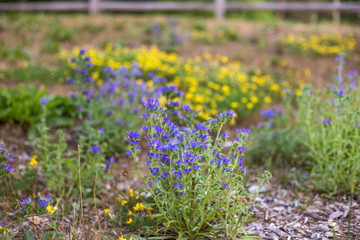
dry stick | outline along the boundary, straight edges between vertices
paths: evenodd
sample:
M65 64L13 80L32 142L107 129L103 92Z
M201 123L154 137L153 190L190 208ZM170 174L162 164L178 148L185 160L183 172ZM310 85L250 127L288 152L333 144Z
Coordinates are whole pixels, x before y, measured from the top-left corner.
M80 153L81 151L79 143L78 146L78 171L79 177L80 193L80 202L81 214L80 225L80 229L83 225L83 208L82 191L81 174L81 168L80 170L81 165L80 158Z
M109 178L108 178L106 183L104 195L103 193L103 208L106 209L106 203L107 191L107 187L109 183ZM106 230L106 226L107 228L106 221L106 213L105 216L105 232ZM110 172L111 168L109 165L109 174L110 176Z
M36 195L37 183L37 170L36 172L35 183L33 191L33 199L35 200ZM32 226L35 238L36 240L36 236L37 236L35 224L32 222ZM32 203L32 221L34 221L35 221L34 216L34 207Z
M96 190L97 174L97 173L96 171L95 182L93 192L93 196L94 200L95 210L98 218L97 220L99 228L99 230L101 230L100 219L99 213L97 209L96 200L95 194Z
M33 230L35 239L37 239L37 235L36 228L34 222L35 221L34 216L34 206L32 203L32 219L31 223Z
M64 232L64 204L62 204L62 214L63 212L62 217L62 230L60 231Z
M353 191L351 191L350 202L350 209L349 214L348 229L347 236L347 240L351 238L348 237L350 237L351 223L352 213L353 197Z

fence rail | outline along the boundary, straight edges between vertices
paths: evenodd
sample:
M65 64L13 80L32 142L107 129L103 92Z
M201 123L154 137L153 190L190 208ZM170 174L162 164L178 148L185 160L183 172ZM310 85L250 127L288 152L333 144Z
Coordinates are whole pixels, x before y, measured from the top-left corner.
M0 11L88 11L93 13L103 11L134 11L138 12L147 11L185 11L189 10L204 11L213 11L216 17L221 18L225 15L227 11L252 10L252 11L261 10L276 11L280 12L289 11L305 11L328 12L333 12L335 21L339 21L340 12L356 12L360 13L360 2L348 2L344 3L337 0L333 0L333 2L273 2L251 3L227 3L226 0L216 0L212 3L190 2L119 2L99 0L88 0L88 2L67 2L63 1L53 2L29 2L7 3L0 3Z

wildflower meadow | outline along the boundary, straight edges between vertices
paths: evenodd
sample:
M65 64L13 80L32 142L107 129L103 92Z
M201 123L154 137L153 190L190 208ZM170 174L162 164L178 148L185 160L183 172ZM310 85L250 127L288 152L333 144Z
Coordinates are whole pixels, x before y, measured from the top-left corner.
M360 239L360 151L359 36L359 28L344 24L292 22L275 15L258 15L258 22L250 21L250 14L218 20L204 16L149 14L10 13L5 11L0 19L0 55L0 239L108 239L131 240L159 239L198 240L218 239L239 240L262 239Z

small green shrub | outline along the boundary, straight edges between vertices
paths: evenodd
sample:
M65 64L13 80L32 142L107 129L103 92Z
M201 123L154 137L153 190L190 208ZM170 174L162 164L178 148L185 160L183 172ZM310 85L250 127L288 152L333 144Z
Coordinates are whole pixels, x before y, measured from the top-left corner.
M57 42L52 41L52 39L48 37L45 39L44 46L44 50L49 53L51 54L55 54L59 52L60 50L60 44Z
M159 213L153 216L163 223L162 232L176 234L178 239L186 239L217 238L219 233L223 237L234 239L238 234L242 234L243 227L253 213L258 192L254 194L253 200L248 200L248 194L244 182L246 168L243 164L243 158L245 151L245 141L250 131L249 129L237 129L237 136L226 153L222 147L227 138L226 133L220 132L225 123L233 119L234 113L230 111L217 115L217 120L211 119L205 122L190 121L182 128L170 120L174 115L181 119L185 119L193 113L189 105L184 105L183 109L179 109L179 102L169 102L166 110L159 106L159 101L149 98L146 103L147 114L143 116L149 124L143 128L149 147L147 165L149 170L144 176L141 171L143 163L137 157L141 150L138 144L140 137L138 132L130 131L127 140L132 144L128 154L135 159L138 166L138 173L148 187L144 191L151 195L155 203L154 206ZM271 173L265 172L259 181L261 186L265 180L269 179ZM176 91L175 87L169 91Z
M290 104L285 105L285 114L270 109L262 112L267 120L264 124L260 123L261 127L256 131L258 140L254 141L251 149L255 149L254 153L266 158L276 159L280 157L283 163L289 162L293 164L293 160L302 159L302 164L306 164L310 172L311 180L317 189L331 195L352 193L359 188L360 164L358 160L360 156L359 146L360 142L359 112L360 98L358 93L359 89L356 82L358 75L354 70L349 72L347 82L343 73L344 59L342 55L338 59L341 65L337 68L336 83L324 89L313 90L308 86L300 97L295 98L296 102L296 107ZM291 98L292 93L287 93ZM261 148L261 152L255 150Z
M19 45L14 48L5 47L3 44L0 47L0 55L1 59L9 60L9 61L28 60L30 59L29 55L28 55L23 47L24 46Z
M30 82L38 81L42 83L48 83L52 84L57 83L62 83L62 81L64 81L66 71L66 67L62 66L55 70L36 64L35 65L31 65L22 67L12 68L5 69L3 72L4 76L4 78L14 80L21 82L27 82L32 83Z
M11 172L14 170L13 166L11 166L14 161L13 153L9 153L4 147L4 144L0 144L0 180L2 180L2 178L9 177Z
M21 85L13 89L0 88L0 107L2 110L0 113L0 122L4 122L13 121L29 128L29 134L31 138L34 137L36 124L40 122L42 112L40 100L46 93L46 88L39 90L33 85ZM54 96L49 103L47 123L53 126L69 126L75 123L73 119L76 107L71 100L63 96Z
M89 32L90 33L94 34L98 34L102 32L106 29L106 25L99 25L89 24L85 24L83 27L84 30Z
M143 42L147 44L150 44L158 46L161 49L167 52L177 52L178 48L182 45L182 41L181 37L177 30L177 26L178 24L177 20L173 19L168 19L168 21L166 24L162 23L153 22L152 24L146 27L145 32L145 37L143 38Z
M290 111L291 107L291 100L294 96L287 96L285 100L285 107L286 111L282 108L275 106L273 108L261 110L260 113L264 120L258 123L256 129L254 127L250 140L248 155L250 157L255 161L261 163L265 163L266 167L287 166L293 166L296 164L290 159L299 159L301 151L299 150L306 138L297 127L294 127L292 123L294 111Z
M56 25L51 28L50 29L47 34L48 37L56 41L70 41L74 38L78 31L78 29L76 28L70 28L59 25Z
M224 25L219 27L215 30L206 31L194 29L194 27L192 30L191 37L193 41L206 44L222 44L226 43L230 41L235 41L239 40L239 36L234 28L227 25Z
M356 84L357 73L352 70L348 75L352 84L346 84L342 72L344 58L341 57L339 70L337 75L336 84L325 89L317 91L309 90L299 99L299 110L298 118L308 139L304 144L308 149L308 155L312 159L311 166L311 175L313 183L319 190L324 191L331 195L337 194L352 193L359 188L360 176L360 164L359 160L360 156L360 128L359 124L360 114L359 108L360 98L358 93L359 89Z
M207 30L207 27L205 23L203 22L196 22L192 25L191 29L194 30L203 32Z

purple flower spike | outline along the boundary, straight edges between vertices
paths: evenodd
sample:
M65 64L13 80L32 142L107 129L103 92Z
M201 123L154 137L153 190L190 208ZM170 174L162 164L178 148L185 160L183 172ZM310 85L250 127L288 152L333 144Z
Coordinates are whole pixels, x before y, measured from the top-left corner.
M95 145L96 146L91 146L91 151L95 151L93 152L99 151L99 146Z
M26 205L31 203L31 199L29 198L25 198L21 201L23 202L19 202L23 205Z
M191 107L190 106L185 104L183 107L184 110L186 110L190 111L191 109Z
M6 168L6 170L9 172L11 172L15 169L13 168L12 167L9 163Z
M49 201L51 200L51 196L48 194L44 197Z
M48 101L49 103L49 98L42 97L41 99L40 97L40 100L41 106L45 106Z
M246 147L240 147L239 146L238 151L243 152L244 152L246 151Z

